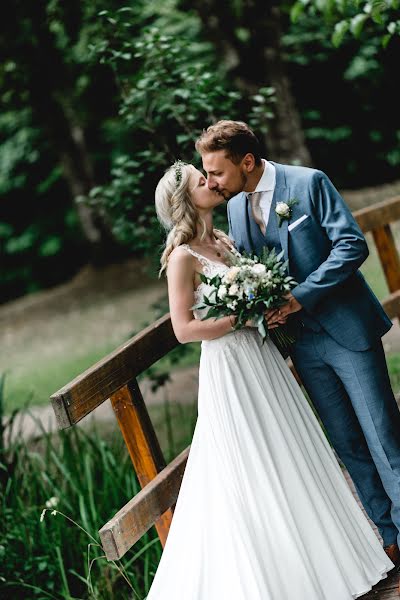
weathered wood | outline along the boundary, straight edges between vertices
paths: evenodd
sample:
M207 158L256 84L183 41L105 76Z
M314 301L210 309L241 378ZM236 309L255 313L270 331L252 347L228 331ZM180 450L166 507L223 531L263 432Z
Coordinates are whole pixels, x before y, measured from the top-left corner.
M372 205L353 212L353 215L364 233L371 231L377 227L381 227L390 223L400 220L400 195Z
M400 290L398 290L388 296L382 303L383 308L391 319L398 317L400 318Z
M179 344L173 332L169 314L166 315L154 323L81 374L51 396L52 405L55 412L59 428L65 428L78 422L118 390Z
M161 471L165 468L165 461L156 435L146 408L143 398L136 379L113 394L110 399L133 464L140 484L143 489ZM167 511L159 518L155 525L163 547L166 541L172 517L172 510L168 507Z
M100 529L99 534L103 548L108 560L116 560L122 557L144 534L162 514L175 504L181 484L190 448L189 446L166 467L143 489L133 498L107 523Z
M372 233L381 263L383 268L390 292L393 292L400 289L400 261L396 246L391 229L389 225L384 225L384 226L373 229Z

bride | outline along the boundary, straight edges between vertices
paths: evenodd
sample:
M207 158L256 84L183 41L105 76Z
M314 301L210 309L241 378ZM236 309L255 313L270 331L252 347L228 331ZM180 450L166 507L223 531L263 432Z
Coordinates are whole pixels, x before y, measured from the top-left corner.
M176 337L181 343L202 340L199 381L198 416L190 452L166 546L146 600L350 600L366 593L394 567L352 495L332 450L311 408L281 355L270 340L262 346L258 331L250 326L234 332L232 318L200 321L201 313L190 308L211 290L199 279L201 271L208 276L226 272L232 250L228 237L213 228L213 208L225 201L221 195L208 189L206 177L192 166L178 161L164 175L156 188L156 209L160 221L169 231L161 262L161 272L167 270L171 320Z

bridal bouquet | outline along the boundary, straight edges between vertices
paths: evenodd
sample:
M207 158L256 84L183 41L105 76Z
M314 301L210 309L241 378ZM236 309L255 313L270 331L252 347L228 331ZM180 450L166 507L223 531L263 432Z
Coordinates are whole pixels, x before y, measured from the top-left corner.
M202 302L194 306L193 309L209 309L207 313L202 320L209 318L219 319L225 316L235 316L237 320L234 329L241 329L248 320L252 320L261 335L263 343L269 334L280 350L285 350L294 342L294 338L288 331L286 325L269 330L264 315L267 309L277 308L288 301L284 298L296 284L293 278L287 274L286 263L282 261L283 251L277 255L274 249L270 251L265 247L261 256L236 254L232 259L232 265L224 275L218 275L210 278L200 273L201 281L213 288L208 296L204 296Z

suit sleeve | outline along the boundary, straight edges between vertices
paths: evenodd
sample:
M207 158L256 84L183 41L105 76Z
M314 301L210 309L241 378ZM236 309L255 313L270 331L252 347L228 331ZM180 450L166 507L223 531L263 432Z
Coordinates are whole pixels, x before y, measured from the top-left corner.
M357 270L367 257L369 253L365 239L359 227L346 204L327 176L320 171L316 171L311 179L310 186L310 194L316 218L331 243L331 250L326 260L301 283L292 290L292 294L307 311L312 312L321 300L331 293L334 288L342 283Z

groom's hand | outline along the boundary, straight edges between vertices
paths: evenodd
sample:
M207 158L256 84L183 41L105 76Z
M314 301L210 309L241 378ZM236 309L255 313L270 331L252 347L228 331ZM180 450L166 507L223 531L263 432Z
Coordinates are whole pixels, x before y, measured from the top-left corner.
M277 326L286 322L288 316L293 313L300 311L302 308L302 306L293 295L290 293L285 296L287 303L283 305L279 308L273 309L268 310L265 314L267 321L269 327Z

